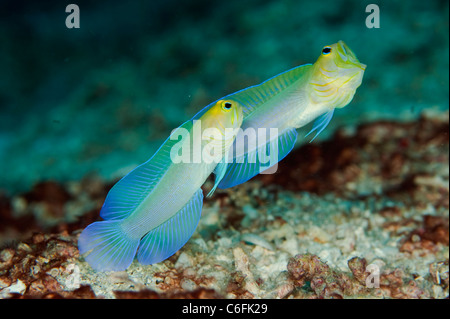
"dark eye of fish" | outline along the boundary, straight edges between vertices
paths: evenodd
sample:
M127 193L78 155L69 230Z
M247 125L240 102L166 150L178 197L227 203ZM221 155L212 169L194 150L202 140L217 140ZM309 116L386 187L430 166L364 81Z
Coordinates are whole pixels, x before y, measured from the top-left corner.
M324 49L323 47L322 54L326 55L330 53L331 53L332 49L329 47L325 47Z
M229 109L231 109L232 105L231 103L227 102L224 104L224 108L228 110Z

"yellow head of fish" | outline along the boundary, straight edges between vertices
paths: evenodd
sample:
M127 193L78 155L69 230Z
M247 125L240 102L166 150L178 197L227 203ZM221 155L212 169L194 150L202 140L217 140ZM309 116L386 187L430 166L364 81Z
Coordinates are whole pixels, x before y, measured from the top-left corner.
M200 117L201 124L203 135L207 137L206 142L213 146L220 146L224 153L232 144L237 133L237 129L241 127L243 119L243 108L240 103L231 99L217 100L208 111Z
M356 90L361 84L366 65L359 62L355 54L342 40L338 42L323 48L321 54L313 66L313 70L310 82L312 90L310 95L314 103L325 104L331 108L341 108L347 105L351 101Z

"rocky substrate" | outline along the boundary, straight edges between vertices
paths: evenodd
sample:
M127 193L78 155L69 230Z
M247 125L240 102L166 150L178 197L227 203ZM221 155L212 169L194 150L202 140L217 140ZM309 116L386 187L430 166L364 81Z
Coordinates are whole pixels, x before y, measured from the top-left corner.
M106 182L95 176L87 176L80 181L61 183L43 181L28 192L10 197L0 196L0 298L355 298L448 298L449 220L449 114L424 114L417 121L408 123L378 122L361 125L354 130L341 129L329 140L299 147L280 163L278 173L270 175L261 175L240 186L225 190L218 190L213 197L205 200L201 219L197 230L185 246L169 259L156 265L144 266L135 261L125 272L95 272L78 253L77 238L84 227L98 219L98 212L109 189L114 183ZM212 179L205 184L205 192L212 187Z

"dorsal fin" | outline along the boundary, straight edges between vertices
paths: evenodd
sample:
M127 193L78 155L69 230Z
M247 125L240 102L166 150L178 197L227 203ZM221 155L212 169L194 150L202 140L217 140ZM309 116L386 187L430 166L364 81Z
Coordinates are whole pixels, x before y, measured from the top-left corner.
M305 73L310 68L311 64L306 64L286 71L271 78L258 85L252 86L227 96L236 100L244 106L244 118L251 113L262 104L276 95L282 92L302 77Z
M173 132L153 156L146 162L140 165L133 170L116 183L109 192L106 198L100 213L101 217L106 220L119 220L128 217L134 210L152 191L166 172L172 163L170 156L170 151L175 144L181 142L178 140L172 140L170 136L185 136L182 134L178 134L177 130L184 129L190 131L192 127L192 121L187 121Z
M249 87L228 95L220 99L226 99L228 98L233 99L243 104L244 122L246 117L261 105L267 101L283 91L299 79L309 70L312 64L304 64L281 73L265 81L260 84ZM198 119L213 105L218 101L214 101L196 114L193 119Z

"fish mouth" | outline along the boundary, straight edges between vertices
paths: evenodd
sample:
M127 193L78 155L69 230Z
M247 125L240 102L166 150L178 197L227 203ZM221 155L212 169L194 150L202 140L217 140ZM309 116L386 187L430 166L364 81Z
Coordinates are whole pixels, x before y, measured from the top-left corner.
M354 53L348 46L344 41L340 40L338 41L338 45L342 52L348 57L352 59L357 59L355 54Z
M366 64L360 63L354 52L346 45L344 41L340 40L339 39L338 44L342 52L347 56L349 61L353 64L360 68L361 70L365 71L367 66Z

